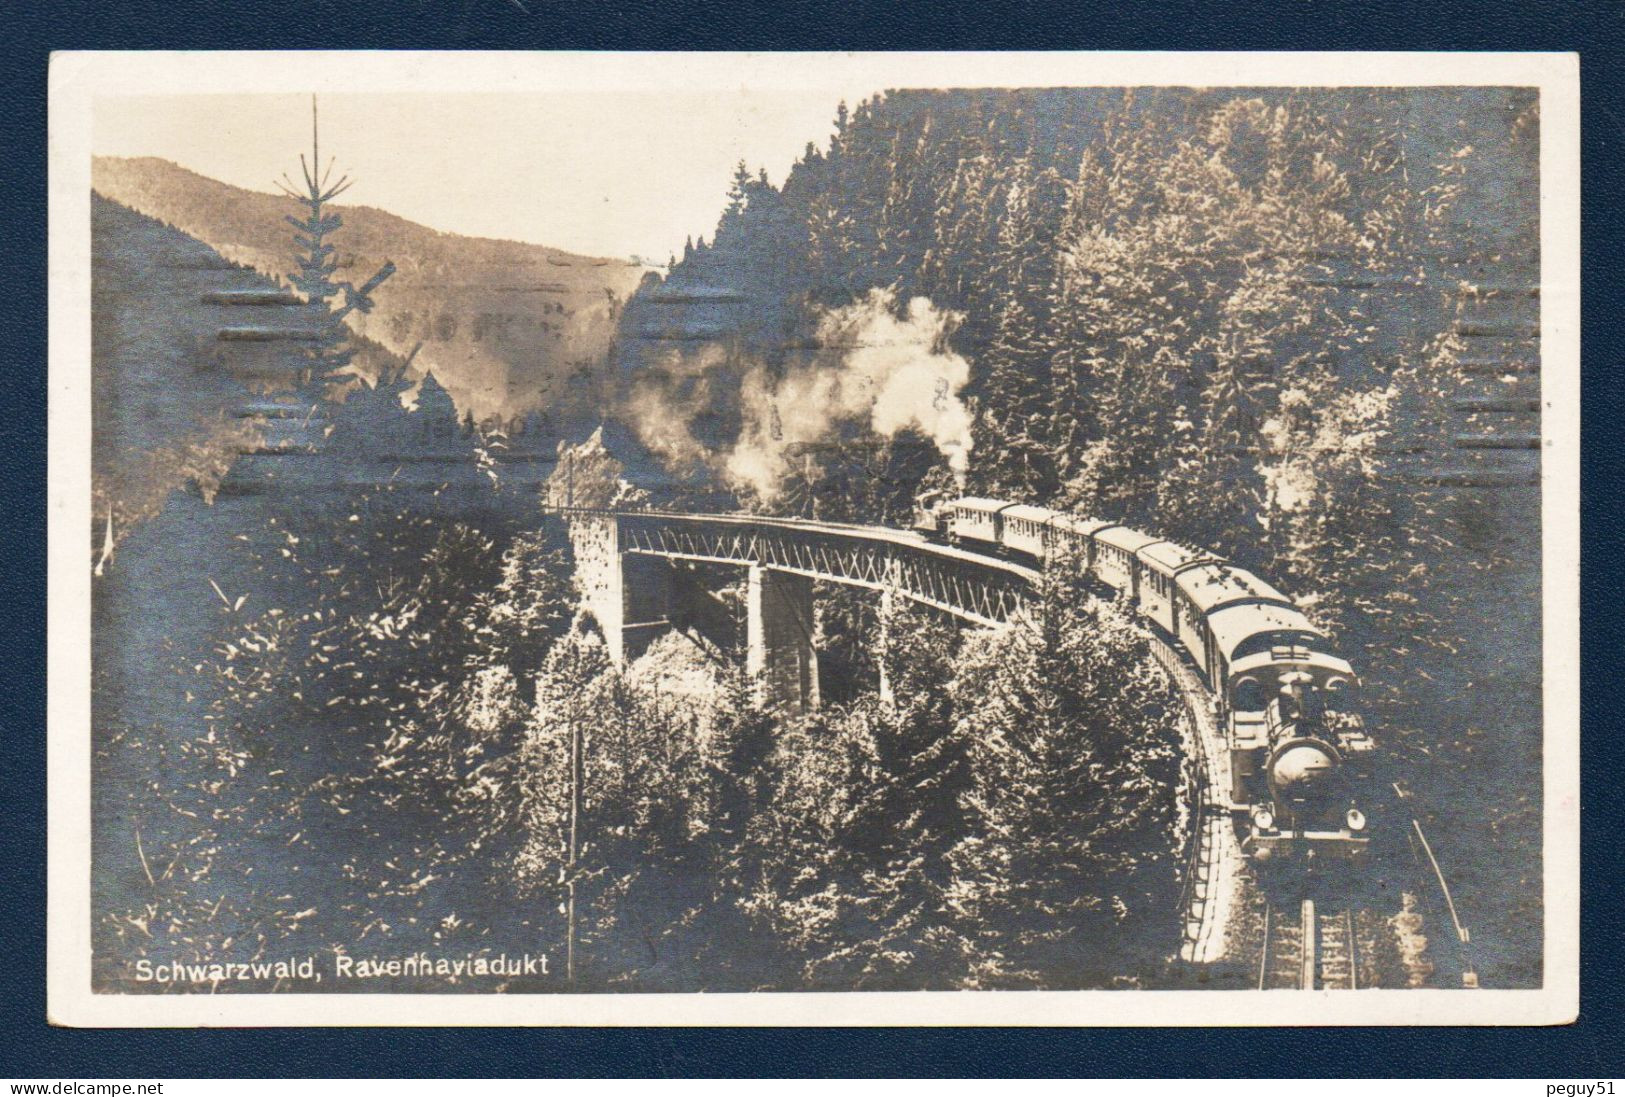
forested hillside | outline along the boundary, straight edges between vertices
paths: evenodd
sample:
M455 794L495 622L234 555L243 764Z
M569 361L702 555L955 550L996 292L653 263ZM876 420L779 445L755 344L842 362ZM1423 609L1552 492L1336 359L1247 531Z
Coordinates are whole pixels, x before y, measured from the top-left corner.
M730 486L744 503L783 512L899 522L920 485L955 483L981 494L1099 514L1217 551L1274 579L1338 637L1362 671L1392 776L1420 787L1440 829L1464 854L1494 832L1524 888L1482 866L1464 867L1476 912L1494 923L1511 978L1538 969L1538 952L1521 927L1538 922L1539 797L1503 798L1500 788L1535 789L1539 761L1538 472L1538 110L1533 94L1513 89L1322 91L1084 91L898 92L841 111L828 148L809 147L781 186L741 165L712 238L694 241L663 281L647 283L625 310L618 347L623 413L632 434L669 471ZM907 362L876 365L877 348L891 348Z
M829 317L882 289L900 318L920 295L948 319L939 334L971 364L960 394L976 408L971 484L1108 509L1126 519L1200 529L1206 541L1247 558L1273 518L1272 540L1284 539L1328 470L1306 454L1334 449L1385 457L1426 447L1437 464L1466 465L1434 432L1444 425L1415 403L1469 385L1492 364L1513 372L1533 366L1529 327L1538 271L1534 165L1538 122L1532 98L1521 93L1365 94L1353 103L1327 94L1068 91L899 93L841 115L829 150L810 147L781 187L740 168L713 238L690 246L665 281L641 289L623 319L619 354L624 383L635 395L665 381L666 394L716 420L700 439L725 450L750 433L751 401L706 376L757 374L773 397L801 359L832 348ZM660 416L633 415L647 442L676 457L705 458L663 443ZM1202 511L1219 482L1234 513ZM1493 332L1475 319L1500 301Z

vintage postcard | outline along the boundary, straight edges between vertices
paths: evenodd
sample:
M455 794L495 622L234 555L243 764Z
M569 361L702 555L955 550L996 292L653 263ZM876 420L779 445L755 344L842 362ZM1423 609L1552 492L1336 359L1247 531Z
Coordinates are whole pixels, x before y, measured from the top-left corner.
M1578 59L1558 55L60 53L51 65L49 1013L61 1025L690 1024L1260 1025L1565 1023L1578 1011Z

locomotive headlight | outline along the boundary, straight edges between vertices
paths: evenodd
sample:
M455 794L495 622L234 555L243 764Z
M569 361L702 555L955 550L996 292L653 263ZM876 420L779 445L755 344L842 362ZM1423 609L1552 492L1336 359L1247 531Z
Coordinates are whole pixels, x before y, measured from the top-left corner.
M1274 829L1275 819L1273 814L1267 807L1258 807L1253 814L1253 822L1257 829L1266 831Z
M1365 827L1367 823L1366 816L1358 808L1351 808L1346 814L1345 818L1348 829L1355 832L1362 831Z

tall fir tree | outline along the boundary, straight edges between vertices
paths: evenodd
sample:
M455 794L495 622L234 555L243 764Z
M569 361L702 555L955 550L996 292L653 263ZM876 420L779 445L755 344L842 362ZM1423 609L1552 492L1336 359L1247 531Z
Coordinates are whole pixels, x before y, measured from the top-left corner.
M320 401L334 383L341 382L355 352L345 320L351 311L370 312L374 305L371 294L396 271L392 262L387 262L359 289L350 283L333 279L339 265L336 249L329 238L343 226L342 216L327 206L354 183L345 174L328 186L335 160L331 158L325 170L320 167L317 101L312 96L312 151L309 163L300 154L302 189L285 176L278 184L285 193L305 207L303 219L289 216L284 219L295 229L297 271L288 280L306 300L310 337L298 354L298 389L309 398Z
M963 700L961 734L976 745L973 786L964 796L971 819L966 839L951 853L956 876L948 899L966 956L967 980L975 986L1071 986L1100 984L1123 972L1130 942L1158 932L1157 920L1177 891L1177 869L1171 848L1178 770L1178 701L1129 615L1115 606L1083 607L1078 575L1065 565L1047 573L1035 617L1004 634L979 637L969 643L953 688Z

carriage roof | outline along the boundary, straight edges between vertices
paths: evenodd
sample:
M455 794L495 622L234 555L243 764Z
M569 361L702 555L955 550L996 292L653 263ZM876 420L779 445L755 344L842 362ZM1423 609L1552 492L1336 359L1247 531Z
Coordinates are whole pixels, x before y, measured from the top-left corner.
M1216 643L1226 660L1231 659L1238 647L1246 640L1260 633L1282 631L1300 632L1323 640L1323 635L1315 629L1303 613L1290 605L1252 603L1227 607L1212 612L1207 619Z
M1140 549L1162 539L1122 526L1111 526L1100 530L1094 534L1095 538L1102 543L1132 554Z
M1057 512L1046 508L1022 504L1016 504L1004 509L1002 513L1006 520L1017 519L1030 521L1040 524L1045 524L1058 517Z
M1191 567L1179 573L1174 581L1199 611L1205 614L1229 603L1251 600L1290 605L1290 600L1278 590L1252 573L1223 561Z
M1087 516L1058 513L1053 522L1055 528L1084 536L1092 535L1098 531L1119 524L1111 521Z
M1305 658L1292 660L1297 664L1320 668L1329 675L1342 677L1351 683L1358 683L1357 676L1348 662L1338 656L1319 650L1310 650ZM1276 667L1279 662L1272 652L1265 651L1231 662L1230 671L1231 676L1256 672Z
M1171 541L1160 541L1144 546L1139 552L1139 556L1154 570L1166 576L1172 576L1178 569L1194 563L1216 559L1211 554L1184 546Z
M989 514L994 514L1012 505L1007 502L983 497L975 497L967 496L955 499L950 505L953 509Z

